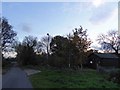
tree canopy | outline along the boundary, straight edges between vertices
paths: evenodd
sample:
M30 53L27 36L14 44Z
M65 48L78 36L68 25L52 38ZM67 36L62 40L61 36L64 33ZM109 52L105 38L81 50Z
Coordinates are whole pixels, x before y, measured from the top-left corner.
M120 50L120 36L118 35L118 31L111 30L113 31L110 31L106 34L101 34L99 35L97 40L98 40L102 47L105 51L110 52L115 51L115 52L117 55Z
M17 34L13 29L13 27L11 26L6 18L0 18L2 19L1 22L2 20L1 24L2 28L1 33L1 37L2 51L6 52L5 51L11 50L12 46L11 48L11 44L14 42L15 38L15 37Z

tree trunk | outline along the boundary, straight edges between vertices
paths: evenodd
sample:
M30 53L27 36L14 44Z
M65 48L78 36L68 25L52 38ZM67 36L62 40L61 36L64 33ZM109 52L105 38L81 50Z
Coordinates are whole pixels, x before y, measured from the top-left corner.
M83 65L81 63L81 71L83 69Z

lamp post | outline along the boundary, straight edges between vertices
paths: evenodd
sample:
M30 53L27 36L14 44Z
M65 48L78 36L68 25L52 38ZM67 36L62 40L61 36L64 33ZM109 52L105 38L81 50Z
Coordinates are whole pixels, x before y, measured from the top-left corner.
M70 34L68 35L69 41L69 69L71 67L70 60Z
M49 53L49 49L48 51L49 47L49 33L47 33L48 38L47 47L47 59L48 61Z

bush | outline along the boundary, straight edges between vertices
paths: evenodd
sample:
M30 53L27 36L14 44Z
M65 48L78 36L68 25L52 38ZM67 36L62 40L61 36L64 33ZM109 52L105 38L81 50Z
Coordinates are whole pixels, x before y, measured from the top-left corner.
M3 58L2 61L2 68L6 68L11 66L11 62L7 59Z
M49 65L54 67L63 68L68 67L68 63L66 59L64 59L64 57L57 56L55 55L51 55L48 62Z
M118 71L114 71L109 74L109 76L108 80L113 82L116 83L120 84L120 70L116 70Z
M38 64L36 65L42 65L42 66L46 64L46 55L36 55L36 60L34 61Z

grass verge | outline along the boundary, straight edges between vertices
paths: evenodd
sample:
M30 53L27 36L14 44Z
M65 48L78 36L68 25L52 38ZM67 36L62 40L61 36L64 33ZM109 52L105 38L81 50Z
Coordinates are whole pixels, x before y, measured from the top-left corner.
M120 85L117 84L106 80L107 76L107 74L102 74L95 71L97 70L85 69L82 71L66 70L56 70L52 69L40 68L41 72L37 74L32 75L29 77L31 82L32 82L33 87L36 88L119 88L120 90Z

